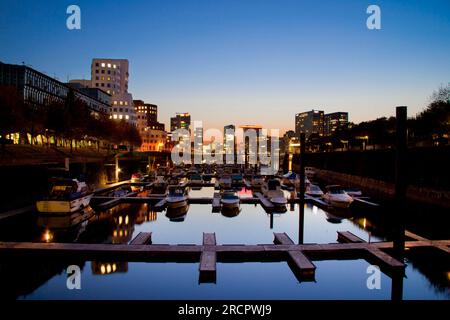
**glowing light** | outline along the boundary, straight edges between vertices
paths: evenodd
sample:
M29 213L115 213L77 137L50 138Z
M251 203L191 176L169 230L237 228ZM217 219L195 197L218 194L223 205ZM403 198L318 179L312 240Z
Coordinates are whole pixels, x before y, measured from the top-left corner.
M101 265L100 270L101 274L105 274L106 270L104 265Z
M121 229L119 232L119 236L122 237L123 236L123 232Z
M450 272L449 270L446 274L448 282L449 280L450 282Z
M44 233L43 238L45 242L51 242L53 239L53 234L50 230L46 230Z
M117 230L114 230L113 235L115 237L117 237Z
M107 273L110 273L111 271L111 265L109 264L107 264L106 269Z
M129 217L130 216L126 215L125 220L125 221L126 226L129 222Z
M115 272L117 268L116 264L114 263L112 266L112 271Z
M366 229L366 227L367 221L365 217L363 220L363 228Z
M123 221L123 220L122 216L119 216L118 221L119 225L121 225Z

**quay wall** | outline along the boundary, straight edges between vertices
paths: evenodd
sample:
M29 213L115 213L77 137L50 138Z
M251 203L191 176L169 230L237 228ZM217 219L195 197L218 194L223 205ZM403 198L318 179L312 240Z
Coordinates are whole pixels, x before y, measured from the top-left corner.
M394 199L395 191L395 184L371 178L364 177L331 171L330 170L316 169L316 178L327 183L334 183L346 186L356 187L362 189L365 194L369 194L375 197L381 198ZM406 192L406 196L408 200L428 205L450 208L450 191L437 190L425 187L420 187L412 185L408 185Z
M369 178L383 182L390 183L394 183L395 179L395 149L383 149L379 150L353 151L338 152L312 153L305 154L305 165L321 169L354 176ZM445 146L441 147L425 147L407 148L406 159L407 184L413 186L420 188L426 188L444 191L450 191L450 146ZM299 169L299 156L294 154L293 163L293 168L295 172Z

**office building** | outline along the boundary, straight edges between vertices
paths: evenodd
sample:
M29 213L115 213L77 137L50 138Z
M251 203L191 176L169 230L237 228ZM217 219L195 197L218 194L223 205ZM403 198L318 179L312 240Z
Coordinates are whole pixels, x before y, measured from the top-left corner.
M335 112L333 113L325 114L324 119L324 134L327 135L331 135L337 131L348 127L348 112Z
M304 131L306 138L309 138L312 134L316 134L323 137L324 131L324 111L314 110L311 111L299 113L295 115L295 132L298 137Z

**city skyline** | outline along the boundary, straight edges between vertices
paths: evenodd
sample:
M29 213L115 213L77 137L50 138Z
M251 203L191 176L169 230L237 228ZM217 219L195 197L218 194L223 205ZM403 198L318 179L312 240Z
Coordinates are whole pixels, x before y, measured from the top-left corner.
M365 25L367 4L356 1L347 1L342 3L326 2L319 8L309 1L255 2L229 1L213 5L206 2L185 3L135 2L125 13L115 1L91 3L79 0L82 16L81 30L69 30L65 27L67 2L56 4L44 1L40 3L4 1L0 6L2 16L0 39L9 45L2 48L1 60L7 63L26 64L64 82L68 79L89 79L91 58L107 58L128 59L130 63L130 79L129 90L134 97L160 106L160 120L168 126L174 113L188 111L194 120L203 121L205 127L222 128L225 123L258 123L267 128L280 128L283 132L294 128L294 114L313 109L320 109L328 112L349 111L351 123L393 115L392 109L397 105L409 105L409 117L417 114L425 107L432 92L441 85L448 83L450 61L445 57L450 45L442 40L450 36L450 24L447 17L450 5L447 1L435 1L432 5L414 0L415 5L378 1L382 14L382 30L368 30ZM18 37L23 41L12 41Z

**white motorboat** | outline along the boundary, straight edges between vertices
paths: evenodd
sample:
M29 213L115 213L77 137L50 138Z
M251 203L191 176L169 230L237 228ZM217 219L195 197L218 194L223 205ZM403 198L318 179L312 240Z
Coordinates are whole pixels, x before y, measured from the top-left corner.
M282 180L283 185L287 187L293 187L300 183L299 178L297 174L291 171L283 175Z
M238 195L237 195L235 191L225 191L222 193L221 200L222 207L233 208L239 208L240 203L240 199Z
M44 199L36 202L36 206L38 211L43 214L63 214L72 213L88 207L93 194L89 189L85 182L81 182L76 179L55 178L50 180L51 189L49 195Z
M177 186L170 186L169 188L169 192L166 198L167 206L170 208L178 208L180 207L187 206L187 200L188 200L186 188Z
M287 204L287 200L282 190L281 189L281 185L279 180L277 179L272 179L267 182L268 183L263 185L262 190L264 194L264 196L270 200L274 206L284 206Z
M362 195L362 191L360 189L356 188L344 188L345 192L352 197L361 197Z
M322 197L324 194L320 187L318 185L310 184L308 185L307 185L305 193L306 194L313 197Z
M345 191L341 186L337 185L331 185L326 187L326 192L323 197L326 202L327 202L334 207L339 208L347 208L352 204L353 200L353 198L345 192Z

